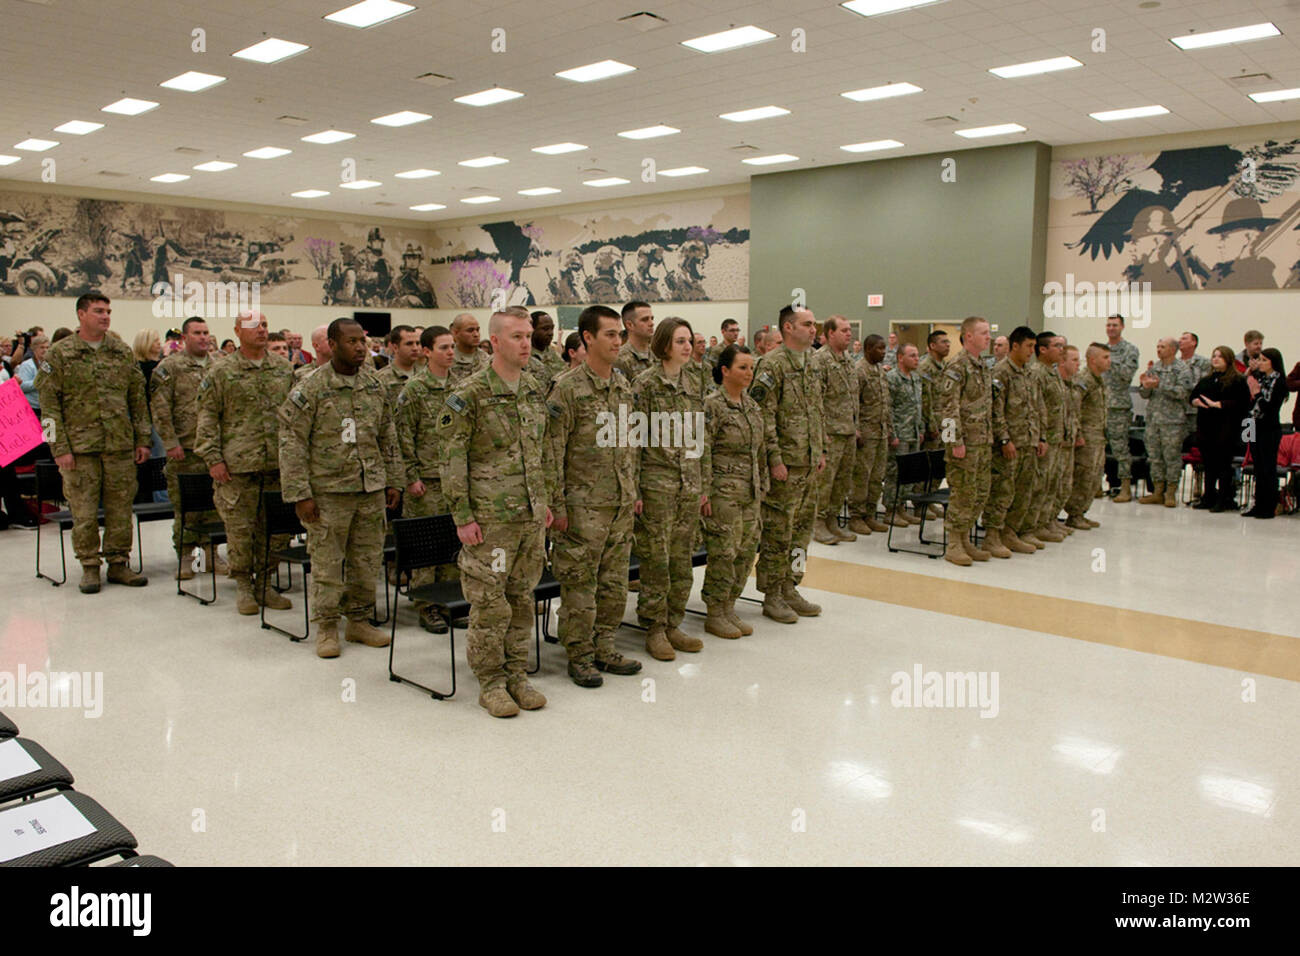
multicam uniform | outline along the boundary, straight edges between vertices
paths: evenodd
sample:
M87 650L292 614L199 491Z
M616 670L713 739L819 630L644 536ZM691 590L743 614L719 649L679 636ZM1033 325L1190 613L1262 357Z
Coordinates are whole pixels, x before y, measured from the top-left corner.
M406 490L403 500L403 517L426 517L450 513L442 491L440 471L441 447L437 422L451 388L450 376L436 377L425 368L411 377L400 393L395 411L398 440L405 469L404 488L418 481L424 485L424 494L417 496ZM412 588L439 581L454 580L460 575L454 563L415 570L411 576ZM423 614L428 604L416 602L417 613Z
M876 521L877 502L881 499L889 443L892 433L892 415L889 388L882 363L872 364L863 356L855 365L858 382L858 430L861 436L861 443L857 451L850 493L849 508L851 517L867 521Z
M951 491L946 523L948 539L960 539L969 533L984 508L989 495L992 430L992 373L979 358L973 358L964 349L945 368L937 389L937 415L941 436L953 439L945 442L946 475ZM959 459L953 455L953 447L965 445L965 456Z
M1076 375L1072 384L1079 397L1078 425L1085 444L1075 449L1071 487L1065 510L1070 518L1082 517L1088 509L1099 486L1104 464L1106 425L1106 388L1101 378L1085 367Z
M706 550L709 555L702 592L706 605L730 607L742 592L754 562L761 534L761 502L769 487L770 481L762 410L749 393L743 393L740 402L733 402L722 388L705 400L705 416L711 455L710 515L704 521Z
M154 370L150 381L153 422L167 452L179 447L184 453L183 459L168 458L164 467L169 498L176 513L173 524L173 545L178 553L199 543L199 539L192 530L187 530L183 541L181 535L179 474L208 474L207 464L195 451L199 387L213 360L207 355L198 358L183 350L168 356ZM185 521L191 526L218 520L215 511L195 513Z
M1046 444L1046 454L1035 458L1036 466L1032 502L1025 518L1024 527L1013 527L1018 535L1047 527L1059 515L1050 511L1057 502L1056 494L1060 484L1062 464L1061 447L1064 437L1067 387L1054 366L1036 360L1030 364L1030 374L1037 383L1042 402L1042 438Z
M817 490L817 516L829 522L835 521L843 503L849 495L856 461L856 440L858 413L858 379L850 353L837 354L828 346L810 355L809 362L821 381L826 435L826 468L815 479Z

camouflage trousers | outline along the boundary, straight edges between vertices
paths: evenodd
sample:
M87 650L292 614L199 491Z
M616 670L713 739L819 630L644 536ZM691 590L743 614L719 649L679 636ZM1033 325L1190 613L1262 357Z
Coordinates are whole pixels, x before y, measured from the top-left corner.
M1000 530L1008 526L1014 531L1020 531L1024 525L1033 500L1034 481L1036 474L1034 443L1016 444L1016 457L1007 459L999 448L991 451L991 475L988 499L984 512L984 525L989 530Z
M920 450L920 441L904 441L900 440L897 446L888 448L883 485L883 501L887 511L892 508L895 496L898 491L898 468L897 459L899 455L914 453ZM919 493L922 485L914 483L905 486L901 489L900 508L906 495L910 493Z
M991 478L991 444L982 443L966 445L964 458L956 459L952 453L952 445L946 446L945 460L947 481L950 488L950 499L946 517L947 535L950 540L959 539L968 533L984 510L989 495Z
M440 478L422 478L426 493L418 497L414 496L408 491L404 493L402 504L402 515L407 518L426 517L449 513L449 509L441 492ZM459 571L455 564L445 564L411 571L411 586L416 587L441 581L455 580L459 578ZM414 601L416 612L421 614L428 605L427 602Z
M464 596L470 603L466 658L479 682L481 691L504 688L525 680L531 633L535 624L534 589L541 577L544 560L545 527L542 519L481 525L483 540L480 544L462 546L458 560Z
M1100 435L1092 437L1085 436L1085 445L1074 450L1071 487L1065 506L1066 513L1072 517L1084 515L1090 506L1099 487L1104 466L1104 436Z
M788 467L787 481L782 482L773 478L769 492L762 501L760 544L756 573L757 589L762 592L779 591L785 582L790 581L797 585L802 579L816 510L814 487L816 475L813 467Z
M349 493L327 493L314 496L320 519L308 525L307 547L311 562L311 619L318 622L337 622L341 616L358 622L373 616L375 601L375 587L382 558L384 530L384 491Z
M1032 500L1022 528L1014 528L1017 534L1041 528L1058 515L1051 511L1056 502L1056 495L1061 479L1060 475L1062 463L1061 447L1059 442L1048 441L1045 455L1036 459L1037 465Z
M1073 466L1076 449L1074 445L1063 443L1060 447L1060 455L1061 459L1058 472L1059 476L1052 507L1049 511L1050 519L1058 519L1072 488L1073 476Z
M742 593L755 560L761 534L761 505L756 499L740 500L723 496L710 498L711 515L705 519L705 544L709 556L701 594L706 606L731 605Z
M132 543L132 503L137 492L137 473L133 451L97 454L74 454L74 468L61 470L64 491L73 519L72 542L75 553L81 564L99 566L101 547L98 514L101 501L105 512L101 556L110 564L126 563L129 559Z
M1182 421L1171 424L1147 422L1144 441L1147 453L1152 481L1171 484L1176 487L1184 467L1182 460L1182 446L1184 435L1184 425Z
M169 500L176 514L173 523L172 537L174 549L178 552L189 549L201 543L199 536L189 529L200 524L218 521L218 516L215 511L194 512L186 514L185 523L187 527L183 541L181 535L180 508L180 484L178 476L182 474L208 474L207 464L192 449L185 449L185 457L179 460L167 459L164 468Z
M883 482L888 454L888 438L883 436L877 437L863 436L862 445L857 449L849 501L850 516L856 518L875 518L883 489Z
M266 557L267 531L265 510L262 505L261 494L265 491L280 491L279 471L234 474L227 483L216 483L214 487L214 503L226 529L229 576L238 581L261 575L267 570ZM289 535L277 535L270 541L270 550L275 551L288 546Z
M856 461L856 435L827 435L826 466L816 478L818 489L817 515L829 521L835 520L850 490Z
M699 496L651 489L642 487L643 511L635 520L635 551L639 559L638 621L644 626L676 627L681 623L693 583L692 553L700 525Z
M591 663L595 657L608 658L615 649L614 635L621 623L626 607L629 563L635 518L631 504L623 507L581 508L568 510L568 528L562 532L552 531L551 563L553 572L561 587L561 604L558 614L558 637L571 662Z
M1131 457L1129 445L1129 432L1132 420L1132 410L1129 406L1118 408L1107 408L1105 430L1106 438L1111 450L1111 455L1117 460L1118 478L1122 480L1131 477Z

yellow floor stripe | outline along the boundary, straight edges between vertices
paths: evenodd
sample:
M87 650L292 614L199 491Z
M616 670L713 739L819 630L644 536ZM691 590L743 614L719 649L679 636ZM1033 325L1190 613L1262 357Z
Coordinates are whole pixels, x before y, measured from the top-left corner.
M906 597L943 590L944 607L932 609L966 618L1278 678L1300 682L1300 639L1276 634L1067 599L1035 595L1028 610L1026 592L817 557L808 556L804 584L812 588L914 608Z

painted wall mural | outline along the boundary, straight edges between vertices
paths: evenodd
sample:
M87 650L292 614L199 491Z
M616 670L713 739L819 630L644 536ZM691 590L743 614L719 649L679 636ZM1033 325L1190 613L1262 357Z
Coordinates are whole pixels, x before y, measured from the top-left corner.
M1049 206L1047 280L1067 284L1070 275L1074 282L1150 282L1152 291L1300 288L1300 139L1170 150L1155 153L1102 155L1053 163Z

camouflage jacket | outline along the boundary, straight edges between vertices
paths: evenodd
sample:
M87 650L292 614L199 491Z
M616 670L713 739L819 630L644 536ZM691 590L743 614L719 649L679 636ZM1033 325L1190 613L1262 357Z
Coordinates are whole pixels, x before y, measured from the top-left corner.
M857 431L858 407L858 381L851 354L846 350L843 356L836 356L831 347L823 347L810 356L809 361L821 380L826 435L854 435Z
M237 350L215 363L202 380L199 393L199 409L195 452L211 467L224 463L231 474L279 470L278 411L294 384L291 366L286 359L268 351L259 367Z
M1079 429L1087 444L1104 443L1106 422L1106 392L1103 379L1084 366L1076 375L1072 383L1080 398L1079 413Z
M892 437L892 412L890 394L883 363L871 364L865 357L858 360L855 366L857 380L858 420L858 430L863 438Z
M1193 354L1192 358L1183 360L1191 372L1193 389L1202 378L1212 373L1212 367L1210 359L1198 354ZM1198 409L1188 402L1186 412L1191 428L1195 428Z
M1194 383L1191 368L1176 356L1168 366L1158 361L1143 373L1156 376L1160 381L1155 388L1140 387L1140 394L1148 400L1145 416L1147 424L1171 425L1184 423L1186 418L1185 412Z
M516 390L509 389L490 364L453 388L438 415L438 429L443 451L440 471L442 491L457 525L544 521L547 504L547 475L549 455L545 439L547 412L541 384L527 371L521 373Z
M927 433L938 435L940 430L937 412L938 406L938 391L945 366L934 359L928 351L916 370L922 381L923 419Z
M963 348L956 358L946 365L938 387L936 415L940 426L940 437L946 439L945 430L952 425L952 445L969 445L990 444L992 440L992 371L985 366L980 358L971 356Z
M440 378L429 373L427 367L410 378L399 396L395 412L398 439L405 468L404 485L409 485L418 480L440 489L441 446L437 426L438 419L451 388L450 375Z
M192 451L195 445L198 414L198 393L203 378L215 361L206 355L200 360L183 351L167 356L154 370L150 382L152 394L150 405L154 423L166 451L177 447Z
M797 365L790 351L782 344L758 359L749 393L763 410L769 468L778 466L815 468L824 455L826 443L821 382L815 371L809 367L811 356L808 352L802 367Z
M1018 452L1026 450L1037 443L1044 435L1043 411L1039 387L1028 366L1018 366L1008 358L1002 358L992 369L992 418L993 440L1000 442L1009 441L1015 444Z
M384 387L375 371L364 364L353 376L342 375L332 367L325 368L293 388L279 410L279 457L283 500L293 502L327 493L378 492L386 487L403 488L405 475L391 407Z
M379 381L386 391L390 406L396 408L396 403L405 385L421 370L418 364L409 372L403 373L392 362L375 373ZM366 365L367 370L373 371Z
M1073 380L1061 377L1065 390L1065 401L1064 430L1062 445L1073 446L1077 437L1081 434L1080 418L1082 394L1073 385Z
M491 365L491 358L480 349L476 348L471 357L464 357L458 347L454 351L454 359L449 371L449 379L452 387L456 387L473 374Z
M1139 349L1126 340L1121 339L1119 343L1110 347L1111 363L1109 369L1101 377L1106 387L1108 408L1121 408L1132 409L1132 399L1130 387L1140 362Z
M534 377L541 386L544 395L549 392L556 374L550 366L544 359L541 352L533 351L530 355L527 371Z
M621 346L615 365L622 370L630 382L634 382L638 375L642 372L653 367L657 367L659 363L649 351L643 353L636 350L628 341Z
M640 447L639 484L641 489L682 494L706 494L710 484L710 456L703 414L703 404L692 387L695 381L683 367L675 381L665 378L661 365L643 372L631 383L636 411L644 415L644 441L629 433L629 439Z
M697 396L702 406L703 402L708 395L717 388L712 375L712 366L704 361L696 362L692 360L683 367L683 372L691 378L691 390L693 395Z
M923 440L925 431L923 413L924 404L923 381L915 370L908 376L904 376L896 366L885 374L890 393L892 434L902 442L917 443Z
M711 487L708 492L712 498L724 498L744 503L761 499L770 488L770 474L764 438L764 417L761 408L748 393L742 394L740 403L734 403L723 389L718 389L705 400L706 425L711 456Z
M1030 376L1037 382L1042 405L1042 430L1040 437L1050 445L1063 442L1066 387L1055 367L1034 359L1028 366Z
M131 349L116 339L106 336L97 350L75 333L49 347L44 360L38 367L37 382L43 428L48 436L52 454L56 457L71 453L90 454L132 451L151 444L151 428L143 375Z
M318 366L314 364L308 364L293 369L293 379L295 384L299 383L312 373L322 366ZM324 365L328 366L330 362L325 362Z
M620 369L614 368L608 380L600 378L585 364L562 373L554 381L547 403L549 418L547 433L552 464L548 497L555 518L567 518L571 511L593 507L614 508L631 505L639 498L640 449L634 447L619 434L620 425L634 409L635 399L631 384Z

